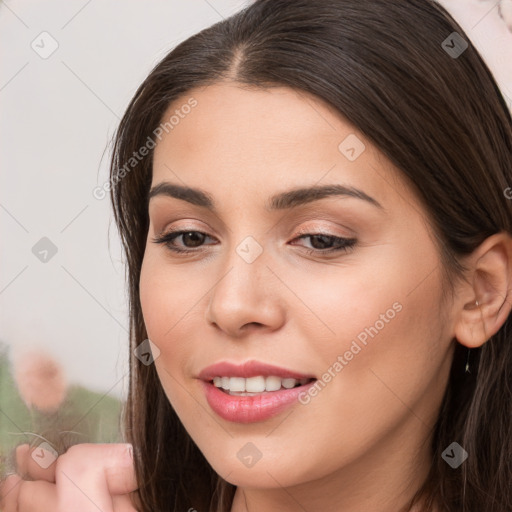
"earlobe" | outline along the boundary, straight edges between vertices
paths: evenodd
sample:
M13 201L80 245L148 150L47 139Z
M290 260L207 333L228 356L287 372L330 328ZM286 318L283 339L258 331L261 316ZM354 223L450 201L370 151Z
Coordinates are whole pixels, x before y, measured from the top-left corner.
M470 278L465 286L463 293L464 298L461 302L462 306L459 312L455 328L455 338L463 345L469 348L476 348L481 346L502 327L510 313L512 306L512 239L508 233L501 232L486 239L474 252L468 260L470 265L469 272Z

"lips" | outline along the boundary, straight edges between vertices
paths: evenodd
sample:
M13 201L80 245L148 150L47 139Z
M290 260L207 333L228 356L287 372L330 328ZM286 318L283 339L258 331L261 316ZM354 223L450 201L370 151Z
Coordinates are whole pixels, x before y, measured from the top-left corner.
M299 397L303 394L307 393L310 387L314 385L316 381L312 381L304 385L290 389L282 389L278 391L253 394L253 396L232 396L222 391L209 382L200 381L200 383L207 402L212 411L224 420L235 423L246 424L265 421L277 416L290 407L295 406L299 401Z
M300 394L307 392L308 388L318 379L313 375L257 361L252 360L238 365L226 361L222 361L205 368L199 373L198 377L201 381L202 390L212 411L225 420L238 423L248 423L264 421L279 414L289 407L297 403ZM213 382L214 377L233 378L243 378L247 379L260 376L267 378L276 377L283 379L295 379L303 382L299 386L288 389L282 387L278 390L238 394L231 394L215 386Z
M283 378L291 378L299 380L304 379L317 379L313 374L306 374L258 361L252 360L238 365L226 361L222 361L204 368L199 374L198 378L207 382L212 381L214 377L240 377L247 378L259 376L267 377L272 376Z

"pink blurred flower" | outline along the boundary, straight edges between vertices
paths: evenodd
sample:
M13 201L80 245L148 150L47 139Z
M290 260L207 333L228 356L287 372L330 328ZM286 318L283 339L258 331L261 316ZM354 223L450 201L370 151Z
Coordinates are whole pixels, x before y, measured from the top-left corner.
M65 398L67 390L67 383L61 366L49 355L41 351L32 350L18 357L14 365L14 378L21 396L24 401L29 408L33 406L43 412L53 412L57 410Z

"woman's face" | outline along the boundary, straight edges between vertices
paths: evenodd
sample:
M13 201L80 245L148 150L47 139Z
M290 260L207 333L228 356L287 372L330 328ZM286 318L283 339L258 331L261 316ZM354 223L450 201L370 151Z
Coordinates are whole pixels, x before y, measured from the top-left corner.
M193 92L172 104L163 120L175 116L155 148L152 187L166 183L200 190L209 196L215 209L163 193L152 196L149 205L150 223L140 281L141 304L148 336L161 352L154 362L165 393L181 421L215 471L237 487L276 488L329 480L336 472L346 483L367 481L367 493L379 480L374 468L389 468L409 478L428 457L428 444L419 446L431 434L450 370L453 333L449 314L442 314L441 262L425 220L425 211L389 161L366 138L325 103L312 96L283 87L268 90L240 88L233 84L219 83ZM254 360L317 378L315 383L302 386L299 396L289 405L263 416L254 405L245 413L229 415L236 403L259 400L242 396L231 397L210 385L209 391L231 402L220 415L207 399L200 371L222 360L237 365ZM342 185L356 194L312 195L285 196L270 209L272 197L298 189ZM177 236L166 245L153 239L179 229L193 234ZM336 237L356 241L343 247ZM187 253L174 252L172 248L191 251Z

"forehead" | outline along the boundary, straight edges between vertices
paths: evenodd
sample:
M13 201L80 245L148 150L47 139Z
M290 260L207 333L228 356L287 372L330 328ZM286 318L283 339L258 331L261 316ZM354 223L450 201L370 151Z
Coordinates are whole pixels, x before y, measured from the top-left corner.
M182 111L189 110L185 106L192 97L197 105L187 114L179 116L179 120L174 116L175 123L165 139L174 139L175 145L185 143L187 148L205 151L213 145L219 150L228 148L233 156L237 147L246 151L258 144L266 143L266 147L259 147L263 158L267 146L294 146L307 143L310 147L324 139L326 146L331 145L345 132L355 131L334 109L322 100L310 94L285 87L277 87L265 89L245 86L222 82L202 88L197 88L171 103L163 117L164 122ZM162 150L166 143L159 146ZM326 135L330 136L328 141Z
M328 183L346 183L363 189L381 202L393 200L390 196L408 194L399 181L397 171L375 146L328 103L313 95L285 87L263 89L225 82L194 89L176 100L168 108L161 122L172 121L155 148L152 185L165 181L184 181L187 185L209 188L215 196L215 190L227 185L244 187L262 191L284 189L293 186L309 186L324 181Z

